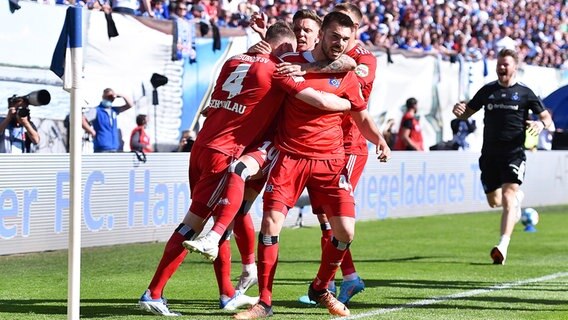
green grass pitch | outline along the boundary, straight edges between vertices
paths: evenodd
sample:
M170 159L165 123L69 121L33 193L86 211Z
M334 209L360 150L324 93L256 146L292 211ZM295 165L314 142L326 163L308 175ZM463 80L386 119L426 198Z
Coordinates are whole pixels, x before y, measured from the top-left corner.
M355 240L351 247L358 272L366 283L366 290L352 299L349 307L353 316L368 319L568 319L568 206L537 208L541 219L536 233L523 232L523 225L517 225L511 243L506 266L492 266L488 251L498 242L500 214L496 211L492 212L358 222ZM137 309L137 301L149 283L164 247L163 242L82 249L81 319L151 319L157 317ZM22 255L0 256L0 319L67 319L67 251L57 251ZM296 299L305 293L317 271L320 252L319 243L320 232L318 227L283 230L280 241L280 258L274 286L274 319L331 319L326 309L315 307L303 307ZM211 263L194 254L190 254L164 290L171 308L189 319L229 319L233 313L218 310L218 293ZM239 257L233 242L233 277L239 276L241 270ZM258 295L256 286L247 291L251 295Z

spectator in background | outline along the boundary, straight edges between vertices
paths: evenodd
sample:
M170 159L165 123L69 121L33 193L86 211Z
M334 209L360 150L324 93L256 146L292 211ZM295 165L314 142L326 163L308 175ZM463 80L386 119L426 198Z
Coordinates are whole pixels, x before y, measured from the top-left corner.
M14 154L19 153L27 153L31 152L31 144L37 145L40 141L40 137L37 131L35 124L31 121L28 107L29 105L26 99L19 97L21 98L11 99L10 98L6 117L0 117L0 153L10 153Z
M475 120L471 119L464 120L456 118L450 122L453 135L453 139L452 142L457 146L459 150L469 150L469 144L466 139L469 134L473 133L477 129Z
M141 114L136 117L136 121L137 127L133 129L131 133L130 140L130 149L133 151L137 151L147 153L154 151L150 143L150 138L145 131L147 124L147 115Z
M195 131L191 130L185 130L182 132L182 136L180 139L178 147L176 151L179 152L191 152L191 150L196 138L196 134Z
M210 18L209 18L204 6L201 4L195 4L191 6L191 10L190 11L185 17L190 20L193 19L201 20L205 21L209 21Z
M94 137L94 152L116 152L121 150L121 140L118 126L117 115L131 108L133 105L130 99L124 95L118 94L111 88L106 88L103 92L101 103L97 107L90 110L86 115L87 119L90 120L96 134ZM125 104L121 106L112 106L116 98L124 98Z
M83 138L83 143L90 141L90 137L94 137L96 134L95 130L93 128L89 123L87 119L83 113L82 115L82 128L84 131ZM71 132L70 123L70 114L69 114L65 117L64 122L64 126L66 129L66 151L70 153L70 130Z
M417 107L417 100L414 98L409 98L406 102L406 112L403 116L400 125L397 137L394 146L394 150L403 151L423 151L423 139L421 129L418 118L416 117Z
M151 0L150 4L151 6L151 10L143 13L142 16L148 17L152 17L149 12L153 12L153 18L157 20L167 20L169 17L169 13L164 4L164 0Z
M528 64L557 68L568 68L567 57L568 38L566 30L566 7L561 0L542 0L509 2L493 0L471 1L448 0L444 1L382 1L357 0L352 3L360 8L364 15L359 29L361 42L370 46L395 50L434 54L445 60L456 61L477 61L485 58L494 59L500 47L522 49L521 60ZM183 12L189 18L196 17L206 24L211 20L219 26L237 28L246 27L252 13L261 12L267 15L268 27L277 21L290 21L295 13L301 10L314 10L320 17L333 10L335 1L315 1L285 0L274 1L256 0L196 0L191 2L171 2L172 7L164 12L163 16L169 18L167 13L176 14L175 5L192 6L194 13ZM113 3L113 11L146 16L162 19L161 14L157 14L149 0L137 2L132 0L121 0ZM103 8L105 12L110 12L110 0L87 0L88 8ZM51 0L47 2L66 2L66 0Z
M151 5L150 0L140 0L142 1L134 0L111 0L112 8L112 13L120 13L132 15L141 15L145 11L149 17L154 17L154 12Z

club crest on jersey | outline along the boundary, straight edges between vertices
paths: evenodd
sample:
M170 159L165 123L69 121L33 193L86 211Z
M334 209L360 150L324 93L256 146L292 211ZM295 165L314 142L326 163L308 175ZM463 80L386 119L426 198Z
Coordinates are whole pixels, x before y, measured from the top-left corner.
M369 74L369 69L367 65L361 64L359 65L357 65L356 69L355 67L355 72L357 76L362 77L367 77Z
M515 101L519 100L520 98L518 92L516 92L512 95L511 99Z
M340 84L340 80L335 78L331 78L330 80L329 78L329 83L330 85L335 87L338 88Z

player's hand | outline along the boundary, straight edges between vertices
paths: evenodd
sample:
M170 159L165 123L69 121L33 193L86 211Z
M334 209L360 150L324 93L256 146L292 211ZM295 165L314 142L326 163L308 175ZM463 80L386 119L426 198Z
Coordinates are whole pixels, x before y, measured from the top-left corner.
M391 157L391 150L386 141L383 137L382 139L380 139L379 143L376 147L376 153L380 162L387 162Z
M538 136L544 128L544 124L543 122L539 120L535 121L527 120L526 123L527 127L527 131L530 135L534 136Z
M263 13L256 12L252 14L250 21L250 27L256 32L264 39L264 38L266 34L268 23L268 16Z
M278 74L291 76L302 76L306 74L306 72L302 70L302 66L301 65L293 64L288 62L284 62L276 65L276 70Z
M459 102L455 104L452 111L455 116L459 118L460 117L465 113L466 109L466 104L462 102Z
M263 40L250 47L247 53L266 54L270 54L272 51L272 49L269 43Z

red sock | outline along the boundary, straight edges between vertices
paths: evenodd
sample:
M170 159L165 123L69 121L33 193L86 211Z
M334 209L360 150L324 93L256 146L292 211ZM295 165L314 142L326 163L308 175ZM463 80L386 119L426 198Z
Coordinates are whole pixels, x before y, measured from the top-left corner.
M213 264L215 273L217 280L220 295L225 295L229 297L233 297L235 293L235 290L232 284L230 276L231 276L231 254L230 241L223 238L220 242L218 255L216 259Z
M316 278L313 283L314 290L322 290L327 288L328 284L334 277L339 265L340 265L345 254L347 250L341 250L336 247L333 243L333 241L329 241L322 253L322 258L318 272Z
M235 218L233 230L235 236L235 240L241 257L242 265L253 264L255 261L255 231L253 221L250 212L246 214L238 214Z
M179 267L188 253L186 249L182 246L182 242L187 239L177 231L175 231L170 238L165 247L162 257L151 282L148 288L150 289L152 299L159 299L163 294L163 290L167 282Z
M258 250L258 284L260 292L260 300L268 306L272 306L272 293L273 281L278 261L278 254L279 246L277 242L271 245L266 245L261 241L259 239Z
M218 205L214 212L214 214L217 218L212 228L213 231L220 235L223 235L229 225L231 224L240 208L244 198L245 181L236 173L230 173L228 176L225 190L221 198L227 200L225 204Z
M321 260L323 260L324 249L326 246L330 241L332 237L332 230L330 229L323 229L325 226L329 227L329 224L321 224L320 226L322 229L322 235L320 240L321 248L321 254L322 252ZM330 281L334 280L335 277L333 277Z
M352 257L350 249L349 248L346 252L340 267L343 275L349 275L355 273L356 271L352 258Z

